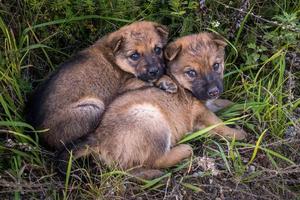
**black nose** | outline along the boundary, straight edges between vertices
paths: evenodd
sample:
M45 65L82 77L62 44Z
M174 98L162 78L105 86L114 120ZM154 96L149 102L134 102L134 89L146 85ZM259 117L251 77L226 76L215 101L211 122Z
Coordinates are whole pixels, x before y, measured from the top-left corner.
M220 93L219 89L217 87L213 87L209 89L208 92L208 96L212 98L218 97Z
M148 72L149 76L154 77L158 74L159 70L157 67L153 67L149 68Z

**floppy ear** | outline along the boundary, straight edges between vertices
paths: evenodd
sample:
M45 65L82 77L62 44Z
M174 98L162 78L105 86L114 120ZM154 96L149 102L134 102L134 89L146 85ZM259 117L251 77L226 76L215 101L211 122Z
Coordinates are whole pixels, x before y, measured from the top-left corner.
M219 35L215 33L210 33L211 35L212 40L214 41L217 46L221 48L225 48L227 45L226 41Z
M218 47L224 48L228 45L227 44L225 40L224 40L217 39L213 41L217 44Z
M106 44L106 46L110 48L111 49L113 53L115 53L119 50L121 49L122 44L124 41L124 37L118 32L114 32L112 33L108 36L108 38Z
M165 44L166 43L167 43L169 32L168 28L166 26L158 24L154 25L154 26L157 32L160 36Z
M182 48L181 44L177 44L176 42L173 42L169 44L164 51L165 58L170 61L174 60L176 57L180 52Z

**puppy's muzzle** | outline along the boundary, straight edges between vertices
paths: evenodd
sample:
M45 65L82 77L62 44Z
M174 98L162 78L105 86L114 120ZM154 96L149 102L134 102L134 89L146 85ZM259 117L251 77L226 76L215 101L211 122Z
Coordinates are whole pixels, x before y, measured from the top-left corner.
M218 87L214 86L216 87L212 87L208 89L207 95L212 99L218 98L220 95L220 89L219 91Z
M219 74L215 73L211 73L202 76L194 80L192 84L192 92L198 99L203 100L215 99L219 97L223 91L223 84Z
M148 75L149 77L155 79L159 77L157 77L159 74L159 68L155 66L148 69Z
M152 82L158 80L160 78L161 78L164 73L164 68L156 66L151 66L153 67L148 68L146 72L138 75L138 79L139 77L140 79L148 82Z

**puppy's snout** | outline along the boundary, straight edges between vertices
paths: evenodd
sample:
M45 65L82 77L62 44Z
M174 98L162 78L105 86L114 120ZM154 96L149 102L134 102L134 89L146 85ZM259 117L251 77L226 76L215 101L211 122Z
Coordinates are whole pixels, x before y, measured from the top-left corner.
M159 71L158 67L151 67L150 69L149 67L148 74L150 77L156 77L158 75Z
M219 96L220 94L220 92L218 88L217 87L213 87L209 89L208 92L208 96L211 98L215 98Z

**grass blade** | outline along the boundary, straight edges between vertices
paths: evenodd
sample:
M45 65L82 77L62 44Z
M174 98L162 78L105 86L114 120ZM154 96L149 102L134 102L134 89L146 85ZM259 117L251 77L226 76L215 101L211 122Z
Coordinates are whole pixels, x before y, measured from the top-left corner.
M71 170L72 164L72 156L73 158L72 154L72 150L69 155L70 155L67 168L66 175L65 183L64 198L62 199L66 200L67 198L68 188L70 177Z
M0 121L0 126L5 126L9 127L7 126L17 127L21 127L28 128L32 130L34 130L34 128L30 125L24 122L18 121Z
M144 181L147 183L141 188L145 189L148 189L152 187L158 183L163 179L167 177L170 177L171 175L171 173L168 173L160 177L149 181L148 180Z
M74 17L67 19L60 19L44 23L35 25L27 28L23 30L23 35L26 35L30 30L35 29L52 25L54 25L68 23L85 20L94 19L98 19L111 21L115 21L129 23L133 21L124 19L109 17L105 17L97 15L85 15L87 16L82 16Z
M268 129L264 130L262 134L260 136L257 141L254 149L253 152L252 156L249 162L248 161L248 165L252 163L256 156L259 148L260 146L260 144L263 138L267 131L267 130Z

